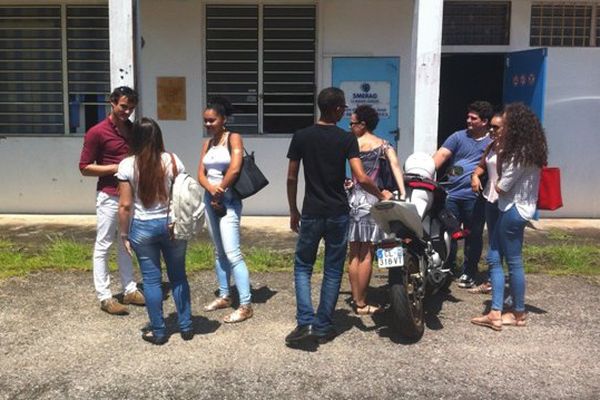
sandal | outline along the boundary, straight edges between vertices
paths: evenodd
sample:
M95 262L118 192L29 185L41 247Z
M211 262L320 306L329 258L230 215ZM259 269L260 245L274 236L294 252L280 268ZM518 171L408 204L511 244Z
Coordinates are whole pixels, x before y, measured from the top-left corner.
M473 288L466 290L469 292L467 293L476 294L487 294L491 293L492 289L491 285L488 281L484 283L479 285Z
M217 310L227 308L231 306L231 299L228 297L218 297L210 303L207 305L203 307L204 311L208 311L208 312Z
M354 307L354 311L356 315L360 315L361 316L377 314L381 313L384 311L383 307L382 307L378 305L372 305L366 304L363 306L359 306L355 304Z
M519 313L513 311L502 314L502 323L503 325L519 327L526 327L527 323L526 313L524 312Z
M251 305L242 305L232 313L224 317L223 321L226 323L236 323L244 321L252 317L253 315L253 310Z
M503 322L501 318L496 319L492 319L490 318L488 313L488 315L484 315L480 317L476 317L472 319L471 318L471 323L480 326L488 327L496 331L501 331L502 329Z

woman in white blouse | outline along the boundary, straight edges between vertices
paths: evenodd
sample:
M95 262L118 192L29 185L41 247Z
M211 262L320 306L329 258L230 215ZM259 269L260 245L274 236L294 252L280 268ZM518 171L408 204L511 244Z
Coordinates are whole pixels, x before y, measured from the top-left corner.
M526 326L525 299L525 278L522 257L522 250L525 224L535 215L538 193L541 167L547 163L547 145L544 131L539 120L531 110L521 103L507 105L504 115L504 130L500 145L502 149L500 175L495 187L498 197L498 206L500 213L493 232L487 259L489 265L492 288L492 300L491 311L483 316L474 318L470 321L477 325L489 327L497 331L501 330L503 325ZM514 304L514 309L503 314L504 285L505 281L502 265L502 256L509 267L510 287Z

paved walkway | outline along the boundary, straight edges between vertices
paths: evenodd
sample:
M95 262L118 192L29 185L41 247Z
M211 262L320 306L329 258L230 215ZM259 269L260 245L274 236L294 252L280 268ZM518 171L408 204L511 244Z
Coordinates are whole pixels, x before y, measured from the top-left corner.
M96 221L95 215L52 215L30 214L0 214L0 225L13 225L17 224L28 225L53 224L62 225L89 226L95 225ZM600 229L600 219L542 219L533 223L536 229L546 230L554 228L571 229ZM249 228L270 229L276 231L289 231L289 220L287 216L243 216L242 221L242 227Z

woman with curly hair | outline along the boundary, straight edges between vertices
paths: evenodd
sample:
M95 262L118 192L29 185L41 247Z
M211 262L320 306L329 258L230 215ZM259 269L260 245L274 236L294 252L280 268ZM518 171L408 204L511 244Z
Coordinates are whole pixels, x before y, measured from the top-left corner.
M503 325L526 326L525 300L525 278L522 257L522 250L525 224L535 215L541 167L547 164L547 145L544 131L539 120L529 108L521 103L507 105L504 114L504 131L501 138L502 158L499 178L496 184L500 214L493 231L487 258L492 286L492 300L491 311L486 315L471 319L472 324L488 327L500 332ZM504 287L505 281L502 265L501 254L508 264L511 290L514 304L513 310L503 314Z
M226 323L235 323L245 321L253 316L249 273L240 248L240 223L242 211L242 202L232 189L242 167L243 145L241 134L229 131L226 124L233 111L233 107L229 100L222 97L211 99L203 114L204 125L210 138L203 143L198 170L198 181L205 190L204 199L209 232L215 248L215 270L219 286L219 296L204 307L204 311L214 311L231 307L232 301L230 294L230 279L233 275L239 296L239 307L222 319Z

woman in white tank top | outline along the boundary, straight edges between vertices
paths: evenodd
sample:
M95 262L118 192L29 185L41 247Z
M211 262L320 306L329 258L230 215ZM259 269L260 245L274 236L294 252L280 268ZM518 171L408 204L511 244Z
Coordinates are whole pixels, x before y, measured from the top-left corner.
M211 101L204 113L204 125L210 137L203 145L198 172L198 180L205 190L204 200L209 231L215 247L215 269L219 285L219 297L204 307L205 312L231 307L230 286L230 278L232 274L238 290L240 307L224 318L224 322L229 323L240 322L252 317L251 299L249 273L240 249L240 223L242 203L233 191L232 186L238 177L242 165L243 145L241 134L229 132L226 127L226 121L232 112L232 106L227 99L222 98Z

